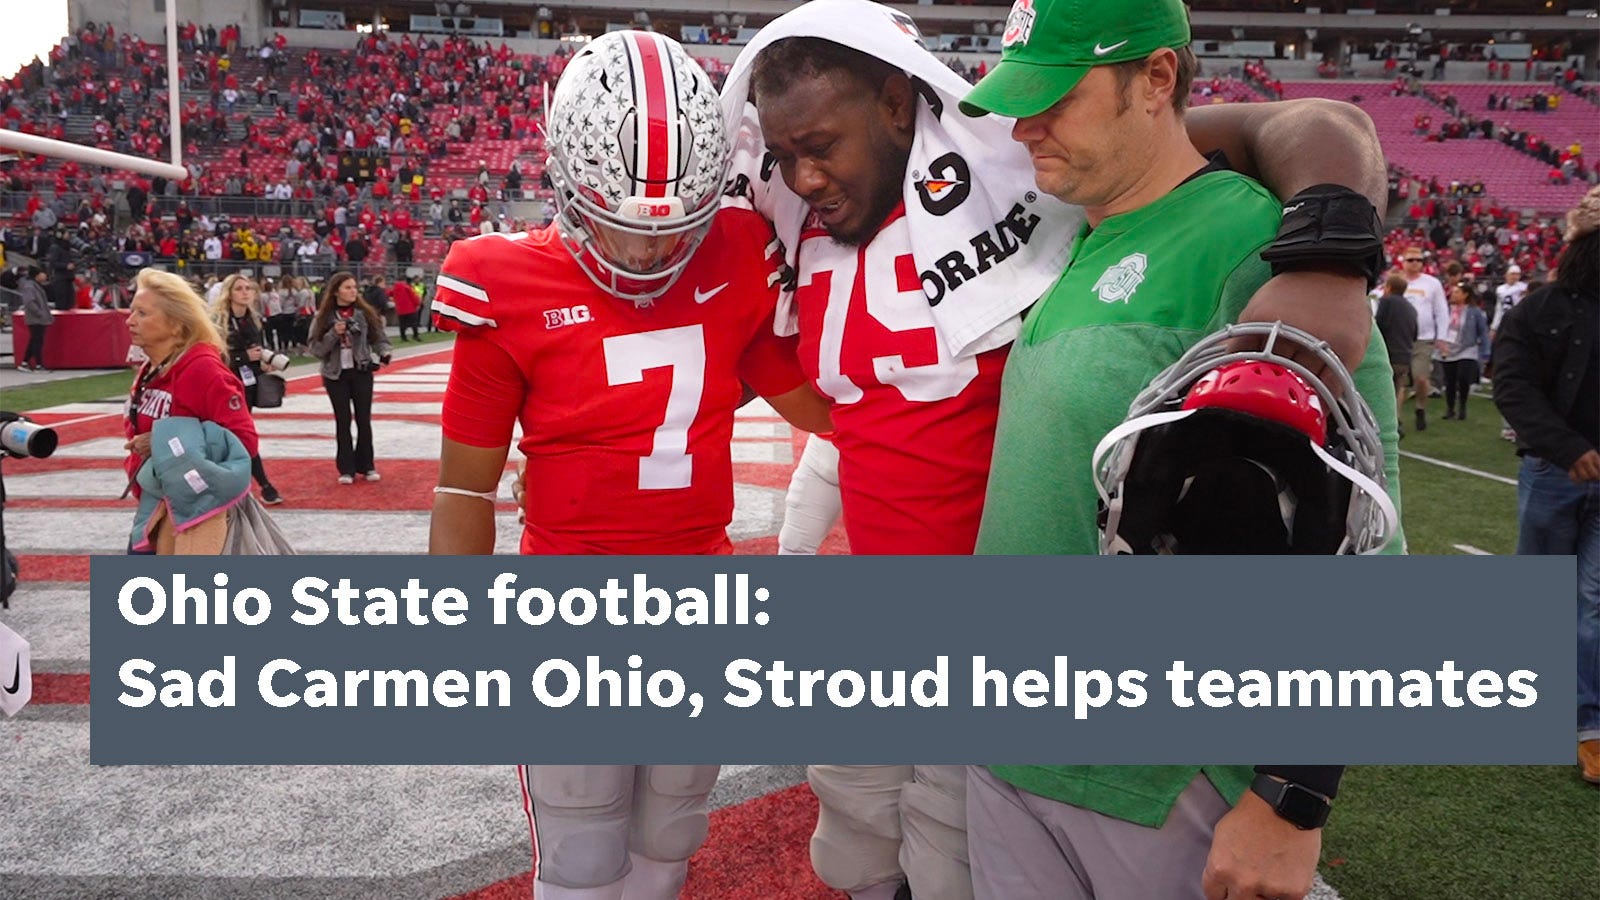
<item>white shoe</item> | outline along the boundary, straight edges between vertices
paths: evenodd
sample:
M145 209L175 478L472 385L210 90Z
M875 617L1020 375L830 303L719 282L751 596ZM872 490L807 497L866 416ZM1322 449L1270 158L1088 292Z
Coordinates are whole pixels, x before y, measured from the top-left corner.
M352 485L354 482L354 475L339 475L338 482L342 485Z
M365 473L364 478L369 482L377 482L381 480L381 476L379 472L375 470L370 470Z

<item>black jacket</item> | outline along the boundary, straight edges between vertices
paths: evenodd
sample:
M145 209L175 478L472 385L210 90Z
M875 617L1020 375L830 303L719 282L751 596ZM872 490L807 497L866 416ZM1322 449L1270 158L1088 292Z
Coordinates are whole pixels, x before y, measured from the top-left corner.
M241 368L248 367L258 375L263 371L260 362L249 359L248 350L252 347L262 347L262 333L253 316L233 317L230 310L226 324L226 333L229 355L229 365L237 373Z
M1600 298L1582 296L1556 283L1534 291L1505 315L1494 348L1493 397L1501 413L1517 434L1518 455L1531 453L1564 469L1570 469L1579 457L1594 447L1571 423L1590 355L1599 351L1600 335L1591 323Z

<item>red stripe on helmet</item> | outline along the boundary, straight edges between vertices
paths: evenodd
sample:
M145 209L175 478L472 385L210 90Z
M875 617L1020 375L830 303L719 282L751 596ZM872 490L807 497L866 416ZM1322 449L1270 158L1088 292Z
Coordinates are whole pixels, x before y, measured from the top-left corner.
M665 197L670 168L669 164L670 148L667 87L663 71L665 54L653 35L641 34L629 35L638 52L644 88L645 108L641 111L648 137L644 143L647 153L642 169L645 180L645 197Z

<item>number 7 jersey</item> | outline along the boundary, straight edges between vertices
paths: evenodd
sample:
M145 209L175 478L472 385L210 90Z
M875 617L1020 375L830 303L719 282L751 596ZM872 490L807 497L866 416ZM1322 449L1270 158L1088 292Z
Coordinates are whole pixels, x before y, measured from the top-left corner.
M509 446L517 422L523 431L518 447L528 460L523 554L696 554L730 552L726 529L733 513L732 430L743 381L764 397L785 393L804 384L793 340L774 336L772 322L776 293L775 263L767 258L771 227L753 211L730 209L719 212L705 241L673 287L647 308L613 296L592 284L552 227L517 235L488 234L454 243L441 270L433 308L441 328L458 332L442 416L444 437L475 447Z

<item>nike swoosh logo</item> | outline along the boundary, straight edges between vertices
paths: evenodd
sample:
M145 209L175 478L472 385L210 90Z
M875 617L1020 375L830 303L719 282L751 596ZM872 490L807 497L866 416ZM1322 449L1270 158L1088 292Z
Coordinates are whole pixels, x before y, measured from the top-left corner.
M20 688L20 655L15 659L13 680L10 686L4 689L7 694L16 694Z
M697 304L703 304L724 290L728 285L728 283L724 283L708 291L703 291L697 287L694 292L694 299Z
M1126 39L1113 45L1104 47L1097 43L1093 49L1095 56L1103 56L1112 52L1130 42Z

